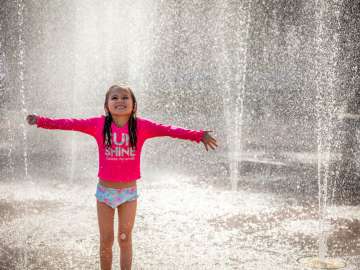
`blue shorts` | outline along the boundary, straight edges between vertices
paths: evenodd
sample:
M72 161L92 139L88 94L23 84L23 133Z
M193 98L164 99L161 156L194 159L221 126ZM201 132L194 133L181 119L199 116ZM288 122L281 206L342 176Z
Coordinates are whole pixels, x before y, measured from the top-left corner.
M139 196L137 193L137 188L136 186L127 188L117 189L105 187L99 183L97 185L96 193L95 195L98 201L106 203L106 204L115 209L115 208L121 204L126 202L136 200Z

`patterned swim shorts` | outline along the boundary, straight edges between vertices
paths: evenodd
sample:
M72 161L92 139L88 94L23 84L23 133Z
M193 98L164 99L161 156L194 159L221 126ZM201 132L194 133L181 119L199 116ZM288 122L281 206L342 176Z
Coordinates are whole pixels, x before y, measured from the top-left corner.
M137 193L137 186L133 187L118 189L111 188L105 187L99 183L97 185L96 193L95 195L98 201L106 203L106 204L115 209L115 208L121 204L126 202L136 200L139 196Z

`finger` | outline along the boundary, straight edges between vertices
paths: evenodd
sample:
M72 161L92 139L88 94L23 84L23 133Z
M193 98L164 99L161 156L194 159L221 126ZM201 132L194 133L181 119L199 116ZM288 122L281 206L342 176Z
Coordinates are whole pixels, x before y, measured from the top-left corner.
M208 148L206 142L204 145L206 149L207 152L208 150Z
M215 145L217 145L217 144L215 139L211 139L213 140L209 140L209 142Z
M214 139L212 139L211 142L215 144L216 144L216 140Z
M217 147L217 144L216 143L212 143L213 146L216 147ZM213 149L215 149L214 147Z
M217 145L216 142L215 142L212 140L208 142L209 144L213 145Z

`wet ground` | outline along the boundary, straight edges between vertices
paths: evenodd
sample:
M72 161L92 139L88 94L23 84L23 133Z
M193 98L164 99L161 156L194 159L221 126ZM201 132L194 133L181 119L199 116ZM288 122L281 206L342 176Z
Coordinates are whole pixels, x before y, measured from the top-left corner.
M162 174L158 176L146 174L138 183L139 193L137 217L133 233L133 269L267 269L271 270L294 269L309 269L299 264L298 259L307 256L317 255L318 249L318 211L316 201L305 198L294 197L289 194L276 194L251 190L230 191L209 186L205 183L193 184L194 180L182 175ZM87 182L67 185L59 181L32 178L27 180L16 179L16 183L3 179L0 186L0 270L21 269L99 269L98 249L99 245L95 196L96 180L92 179ZM328 220L328 256L339 257L346 262L346 270L360 269L360 206L333 206L329 209ZM119 247L114 245L113 269L119 269Z

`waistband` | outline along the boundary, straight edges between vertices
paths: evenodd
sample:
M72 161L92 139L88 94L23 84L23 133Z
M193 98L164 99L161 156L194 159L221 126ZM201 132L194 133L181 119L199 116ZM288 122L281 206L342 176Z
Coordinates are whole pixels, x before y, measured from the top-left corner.
M115 191L122 190L126 190L135 191L137 190L137 186L128 187L124 188L119 188L119 189L107 187L102 185L103 184L97 183L97 186L107 190L117 190Z

